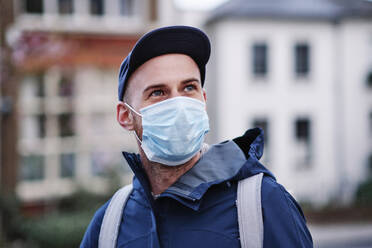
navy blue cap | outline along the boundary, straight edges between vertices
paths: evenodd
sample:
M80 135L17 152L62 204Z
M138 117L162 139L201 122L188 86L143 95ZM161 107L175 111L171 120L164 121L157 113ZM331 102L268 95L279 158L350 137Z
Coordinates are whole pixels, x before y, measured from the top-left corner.
M176 53L185 54L191 57L196 63L199 68L202 86L204 85L205 77L205 68L210 56L210 43L206 34L199 29L188 26L171 26L152 30L139 39L131 51L121 64L119 72L119 78L118 97L120 101L123 100L124 93L126 89L127 82L133 72L144 63L152 58L166 54Z

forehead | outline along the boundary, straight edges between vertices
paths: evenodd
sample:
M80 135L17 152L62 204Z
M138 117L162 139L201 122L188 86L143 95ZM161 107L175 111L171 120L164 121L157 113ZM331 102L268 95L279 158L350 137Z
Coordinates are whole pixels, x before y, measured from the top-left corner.
M181 54L168 54L164 55L158 56L147 61L139 67L136 70L131 76L128 81L127 91L140 91L152 84L170 84L177 83L183 80L190 78L197 78L200 82L200 73L199 69L197 65L193 59L187 55Z

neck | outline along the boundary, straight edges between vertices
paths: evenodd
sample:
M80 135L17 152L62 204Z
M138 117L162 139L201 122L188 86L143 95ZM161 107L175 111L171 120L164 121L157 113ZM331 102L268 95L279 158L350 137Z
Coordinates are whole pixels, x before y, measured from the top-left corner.
M153 162L148 160L141 148L140 149L140 154L142 163L149 180L153 194L157 195L162 193L180 178L184 174L194 166L201 156L198 152L192 159L185 163L178 166L167 166L159 163Z

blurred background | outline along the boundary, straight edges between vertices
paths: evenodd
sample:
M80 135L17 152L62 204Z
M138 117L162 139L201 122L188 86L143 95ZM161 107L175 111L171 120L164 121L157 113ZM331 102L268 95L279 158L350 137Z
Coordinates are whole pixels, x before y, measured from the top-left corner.
M372 2L365 0L166 0L0 0L0 112L1 116L0 157L0 247L77 247L91 218L98 207L108 199L115 190L131 181L132 174L120 151L136 152L135 138L116 123L117 73L121 62L141 35L154 28L169 25L191 25L203 29L210 37L212 44L212 55L207 69L206 84L211 130L207 139L211 144L242 135L248 128L261 127L265 132L265 150L262 161L297 200L304 210L317 247L372 247Z

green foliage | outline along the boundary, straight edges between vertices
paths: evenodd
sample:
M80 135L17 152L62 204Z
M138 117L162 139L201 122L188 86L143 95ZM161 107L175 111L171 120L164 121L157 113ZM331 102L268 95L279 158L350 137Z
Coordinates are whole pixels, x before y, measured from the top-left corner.
M0 210L2 215L3 225L2 229L4 241L10 242L14 240L23 240L24 247L40 248L49 247L63 248L78 247L83 237L85 231L94 213L102 204L108 200L111 195L101 195L95 194L82 190L78 191L67 197L57 200L55 212L50 213L46 213L42 216L30 218L22 216L20 209L20 202L14 196L10 197L0 196Z
M40 216L30 218L22 215L20 201L14 196L8 196L0 195L0 213L2 224L0 239L0 247L7 247L9 243L16 241L19 245L15 246L20 247L41 248L48 247L65 248L74 247L78 247L82 239L86 229L96 210L108 200L121 185L120 175L117 168L113 167L105 172L106 177L108 181L108 192L105 194L95 194L83 189L79 189L70 196L52 200L54 201L48 203L52 205L53 212L47 212Z
M372 207L372 154L370 154L368 159L367 170L367 180L359 185L358 189L356 193L355 203L358 205L364 206L368 206Z
M362 183L358 188L356 195L355 203L358 205L367 206L372 206L372 178L369 178L366 182Z
M4 237L1 238L5 238L8 240L12 240L17 239L23 236L18 227L23 220L19 210L19 202L15 195L0 195L0 214L2 223L1 223L3 235Z
M41 248L48 247L65 248L74 247L78 247L80 243L89 222L92 217L92 212L77 212L73 213L63 213L59 214L57 213L45 215L44 217L36 219L29 219L20 227L26 238L30 242Z
M29 242L36 244L36 247L44 248L45 247L67 248L72 247L78 247L83 237L85 231L94 213L102 204L108 200L109 196L94 194L84 190L80 190L69 196L59 200L56 212L47 214L41 217L29 219L24 222L21 228L21 231Z
M82 189L80 189L71 195L60 199L58 203L58 210L61 212L80 212L78 211L88 212L96 209L109 199L110 195L106 195L95 194Z

